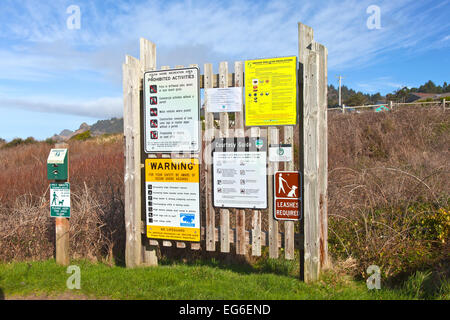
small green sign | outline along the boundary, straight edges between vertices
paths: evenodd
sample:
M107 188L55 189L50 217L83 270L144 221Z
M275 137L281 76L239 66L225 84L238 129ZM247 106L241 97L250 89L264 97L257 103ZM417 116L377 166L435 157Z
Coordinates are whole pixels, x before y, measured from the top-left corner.
M50 217L57 217L70 218L70 183L50 183Z

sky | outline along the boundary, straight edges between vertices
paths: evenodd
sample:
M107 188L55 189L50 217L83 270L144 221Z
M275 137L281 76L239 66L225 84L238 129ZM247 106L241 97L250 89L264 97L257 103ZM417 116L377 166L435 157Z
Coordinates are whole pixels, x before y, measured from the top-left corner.
M139 38L143 37L155 43L157 52L157 67L196 64L202 69L205 63L212 63L217 74L219 62L227 60L232 72L234 62L250 59L298 55L298 21L314 28L314 39L328 48L328 83L337 86L339 74L343 84L360 92L386 94L405 86L416 87L430 80L440 85L445 81L450 82L450 1L408 0L367 1L363 0L294 0L267 1L249 0L229 1L199 0L151 0L147 1L108 0L88 1L1 0L0 13L0 137L9 141L15 137L45 139L65 129L76 130L83 121L91 125L98 120L123 116L122 65L127 54L139 58Z

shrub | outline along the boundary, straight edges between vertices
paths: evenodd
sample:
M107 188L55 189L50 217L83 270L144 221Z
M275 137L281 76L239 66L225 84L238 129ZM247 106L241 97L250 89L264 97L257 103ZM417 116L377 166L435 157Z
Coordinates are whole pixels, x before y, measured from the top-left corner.
M70 138L70 140L80 141L84 141L88 139L92 138L90 129L86 131L82 133L77 134Z

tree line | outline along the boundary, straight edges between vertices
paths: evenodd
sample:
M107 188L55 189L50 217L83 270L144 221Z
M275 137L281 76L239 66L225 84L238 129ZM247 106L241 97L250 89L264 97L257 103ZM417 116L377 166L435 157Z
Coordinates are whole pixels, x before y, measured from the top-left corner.
M342 103L348 106L366 105L371 104L376 104L382 101L404 101L410 93L435 93L439 94L444 93L450 93L450 85L446 81L441 85L437 85L432 81L430 80L417 88L412 86L411 88L405 87L401 88L390 93L385 96L383 96L378 92L374 94L370 94L359 91L358 92L344 85L341 88L341 95ZM334 107L338 106L338 89L333 85L328 85L328 107Z

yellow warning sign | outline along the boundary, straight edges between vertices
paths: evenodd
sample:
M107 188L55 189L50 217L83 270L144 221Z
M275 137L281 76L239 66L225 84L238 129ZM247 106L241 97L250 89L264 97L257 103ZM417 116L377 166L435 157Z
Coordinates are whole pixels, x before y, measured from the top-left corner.
M146 159L145 164L145 193L147 237L151 239L161 239L183 241L200 242L200 214L199 159Z
M267 126L296 125L297 121L297 60L294 55L293 57L275 58L270 59L248 60L245 63L245 126Z
M145 168L145 182L199 182L199 163L198 159L146 159Z

